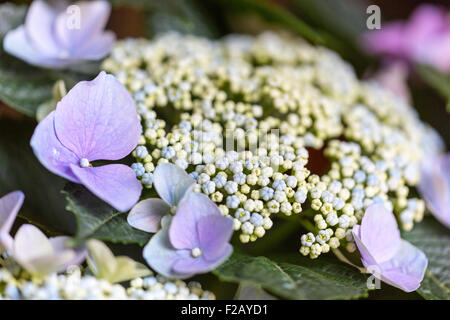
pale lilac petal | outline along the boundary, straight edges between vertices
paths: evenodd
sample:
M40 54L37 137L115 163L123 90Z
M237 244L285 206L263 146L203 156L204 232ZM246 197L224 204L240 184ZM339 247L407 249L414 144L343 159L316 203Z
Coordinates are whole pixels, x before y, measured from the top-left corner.
M142 130L133 99L127 90L114 76L102 72L92 81L81 81L58 103L55 115L55 130L58 138L65 147L72 151L80 158L85 158L90 161L101 160L118 160L128 155L137 145Z
M75 253L71 250L55 253L52 245L50 241L39 229L32 225L21 225L21 227L16 234L14 241L13 254L14 259L23 267L28 271L34 274L44 274L52 272L60 271L62 267L71 261L75 258Z
M151 267L154 270L160 274L169 278L189 278L193 274L180 273L174 272L172 268L176 261L189 257L191 251L185 250L176 250L171 244L169 240L167 221L171 218L167 216L163 218L163 228L155 234L144 248L143 253L143 257Z
M400 233L398 229L396 220L392 212L390 212L381 204L375 204L366 209L365 213L362 220L360 233L361 241L378 263L380 263L389 259L394 255L400 245Z
M11 229L18 213L23 203L24 199L24 194L20 191L16 191L8 194L1 198L0 199L0 252L6 251L11 252L13 244L13 240L10 234Z
M191 257L187 257L183 259L180 259L173 264L173 270L178 273L193 273L191 274L205 273L215 269L220 265L227 260L232 253L233 250L231 245L227 244L221 255L217 256L214 261L208 261L201 257L195 258Z
M9 233L15 220L16 216L23 204L25 197L22 191L15 191L6 195L0 199L0 231L3 232Z
M60 270L66 270L68 267L80 265L86 258L87 250L85 246L78 247L73 249L67 247L67 241L71 238L66 236L60 236L54 237L49 239L52 245L54 252L58 254L63 252L69 250L74 252L74 257L72 260L61 266Z
M128 223L133 227L140 230L147 232L153 233L157 232L160 228L160 224L162 217L170 213L170 207L165 201L161 199L154 198L152 199L148 199L141 201L134 206L130 212L127 219Z
M420 182L418 187L419 191L426 202L427 206L437 219L448 228L450 228L450 153L444 156L435 156L431 157L424 162L422 166L422 173Z
M108 55L112 48L115 42L116 38L115 34L110 31L105 31L104 33L99 35L88 42L81 48L79 53L76 56L80 59L94 60L98 60L102 59Z
M79 162L79 158L73 153L62 145L56 136L54 128L54 112L52 112L42 121L38 125L35 130L30 143L33 150L36 156L41 163L43 165L50 171L56 174L76 183L79 183L79 179L75 177L70 168L70 164L76 164Z
M20 261L31 260L37 257L44 256L48 256L53 254L53 248L51 243L44 233L34 226L29 224L25 224L20 227L15 236L14 241L14 257Z
M211 215L221 215L221 214L216 204L209 199L206 195L198 193L190 193L183 202L182 201L172 221L169 231L170 240L173 246L178 249L188 249L190 250L200 246L200 243L197 230L197 225L201 218Z
M230 218L217 214L218 215L210 215L200 219L197 225L197 229L202 256L206 261L213 262L217 260L224 252L229 245L229 242L233 233L233 220Z
M362 261L365 266L368 265L376 265L376 261L364 244L362 243L360 235L360 229L361 229L359 225L355 225L352 230L353 239L354 239L358 249L361 255Z
M68 49L71 53L75 55L81 51L86 43L90 43L91 39L98 37L105 27L109 17L111 9L110 4L106 1L92 1L88 2L84 1L75 4L79 10L80 18L80 24L78 29L72 22L74 13L69 7L56 18L55 27L55 35L59 42L59 44Z
M60 68L66 67L68 63L67 61L49 57L43 54L35 48L27 37L24 25L17 28L8 32L4 39L3 46L5 51L12 55L21 59L32 65L45 67Z
M171 206L177 206L186 194L193 188L195 181L182 169L176 165L170 163L166 163L157 166L154 172L154 185L157 192L159 196Z
M63 11L67 4L66 2L61 1L53 6L48 4L44 1L40 0L35 0L31 4L26 17L25 26L26 33L31 45L36 48L37 51L50 58L60 58L64 56L64 52L62 52L60 45L55 41L54 34L54 23L59 13Z
M136 178L135 172L130 167L120 164L111 164L106 166L83 168L75 165L71 165L71 169L84 186L85 186L95 195L116 209L121 212L127 211L133 207L139 199L142 190L142 186Z
M390 260L379 265L381 272L382 280L389 284L407 292L415 291L420 285L427 267L428 261L424 253L419 249L408 242L401 239L401 244L399 249L395 255Z

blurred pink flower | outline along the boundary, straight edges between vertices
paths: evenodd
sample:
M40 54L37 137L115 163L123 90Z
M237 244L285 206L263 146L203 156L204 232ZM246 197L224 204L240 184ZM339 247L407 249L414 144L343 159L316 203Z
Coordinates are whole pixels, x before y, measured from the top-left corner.
M394 94L403 98L406 102L410 102L411 98L410 93L407 82L408 74L408 69L406 64L402 62L394 62L387 65L383 67L375 74L371 78L371 80L375 81L382 87L390 91Z
M447 11L441 7L425 4L416 9L408 21L400 21L389 23L384 26L379 30L372 31L363 35L362 44L368 52L378 55L382 55L389 59L404 60L411 63L414 62L428 64L444 72L450 72L450 17Z

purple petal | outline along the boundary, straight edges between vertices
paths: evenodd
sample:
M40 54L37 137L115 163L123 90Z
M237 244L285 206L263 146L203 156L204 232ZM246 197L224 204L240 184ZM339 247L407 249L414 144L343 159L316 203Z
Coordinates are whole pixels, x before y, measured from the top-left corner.
M205 273L215 269L225 261L231 255L233 250L231 245L227 244L221 255L217 256L214 261L208 261L204 258L200 257L199 258L187 257L186 258L177 260L173 265L173 270L178 273L193 273L191 274Z
M366 209L365 213L362 220L360 233L361 241L378 263L380 263L389 259L393 256L400 246L400 233L398 229L396 220L393 214L386 209L383 204L375 204Z
M71 169L75 175L81 182L85 186L94 194L101 199L109 204L116 209L121 212L127 211L133 207L139 199L142 190L142 186L136 178L135 172L130 167L120 164L112 164L99 167L82 168L75 165L71 165Z
M427 267L428 261L424 253L420 250L408 242L401 239L401 244L399 249L391 259L379 265L381 276L381 280L406 292L411 292L416 290L420 285Z
M160 222L163 216L170 214L170 208L166 202L161 199L148 199L141 201L135 205L129 214L127 220L130 225L137 229L147 232L153 233L157 232L160 228Z
M197 230L201 249L205 260L211 262L213 262L220 258L229 245L229 242L233 233L233 219L220 215L210 215L200 219L197 225Z
M408 50L412 52L418 49L433 36L441 34L447 27L448 29L447 12L436 6L425 4L415 9L406 26L404 37L407 41Z
M62 68L67 66L67 61L62 60L46 56L35 48L27 37L24 25L16 29L8 32L4 39L3 46L6 52L19 58L27 62L32 65L45 67Z
M50 171L56 174L76 183L79 183L79 179L75 177L70 168L70 164L78 164L79 158L69 150L62 145L56 136L54 128L54 112L52 112L42 121L38 125L35 130L30 143L36 156L42 164Z
M55 130L58 138L64 146L71 150L80 158L85 158L90 161L101 160L118 160L129 154L136 146L140 137L141 127L133 99L127 90L114 76L102 72L92 81L81 81L58 103L55 115Z
M169 278L189 278L193 274L180 273L174 272L172 269L173 264L178 260L188 258L190 254L190 252L186 250L176 250L171 244L169 240L168 229L167 223L171 220L169 216L164 217L162 222L163 228L155 234L144 248L143 255L144 258L151 267L153 269L160 274Z
M200 246L200 242L197 230L197 225L201 218L211 215L221 215L221 214L216 204L209 199L206 195L198 193L190 193L183 202L182 201L172 221L169 231L169 235L171 243L176 249L188 249L190 250Z
M159 196L171 206L177 206L188 192L191 191L195 183L195 181L182 169L176 165L170 163L166 163L157 166L154 172L154 185L157 192Z
M422 166L422 174L420 183L418 187L419 191L426 202L428 207L437 219L448 228L450 228L450 153L446 155L439 157L434 156L426 160Z
M26 17L25 24L26 34L32 46L46 57L55 58L61 58L64 54L62 51L60 46L54 38L54 24L58 14L67 6L67 2L60 2L57 6L53 7L41 0L35 0L31 4Z
M65 264L61 266L61 270L65 270L69 267L71 266L75 266L79 265L86 259L87 251L86 247L84 246L77 248L73 249L69 248L66 246L67 242L70 238L65 236L60 236L58 237L54 237L49 239L52 245L54 252L58 254L68 250L73 251L75 255L73 259Z
M110 14L111 8L110 4L106 1L92 1L90 2L79 2L75 4L79 9L80 19L79 29L78 27L71 24L74 14L75 13L68 10L64 11L57 17L55 25L55 33L58 40L61 45L69 50L73 54L82 51L86 44L101 34L106 25Z
M383 26L383 29L371 31L363 35L362 42L363 45L368 52L374 54L386 54L397 57L405 58L404 37L404 23L390 23Z
M27 224L21 226L17 232L14 241L13 255L16 261L29 272L39 274L45 274L62 270L60 269L75 258L75 253L71 250L56 253L54 250L51 242L39 229L32 225Z

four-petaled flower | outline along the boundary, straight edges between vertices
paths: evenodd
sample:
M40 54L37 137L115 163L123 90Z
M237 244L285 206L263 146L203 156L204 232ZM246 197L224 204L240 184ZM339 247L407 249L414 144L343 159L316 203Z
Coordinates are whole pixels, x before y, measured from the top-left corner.
M31 141L31 145L38 159L48 170L73 182L82 184L97 196L115 208L120 211L127 211L138 201L142 188L134 172L130 167L120 164L110 164L102 166L92 166L92 162L98 160L118 160L128 155L136 147L142 130L133 99L123 85L114 77L102 72L92 81L83 81L77 84L58 104L56 110L48 115L36 128Z
M433 155L424 161L422 168L422 174L420 183L418 188L428 207L437 219L448 228L450 228L450 153L443 155Z
M405 240L401 239L395 216L381 204L376 204L369 207L365 212L361 225L355 225L352 231L353 237L360 252L362 257L362 262L366 269L379 279L406 292L411 292L417 289L420 285L427 267L428 261L424 253L420 250Z
M7 34L4 41L4 50L31 64L44 67L61 68L87 60L99 60L105 57L110 51L115 41L114 33L104 30L111 11L110 4L106 1L84 1L75 3L70 6L66 1L60 1L53 6L41 0L35 0L29 8L26 18L25 23Z
M162 229L154 235L144 249L143 255L147 262L155 271L170 278L187 278L195 274L208 272L214 269L228 258L232 252L232 247L229 242L233 232L233 220L221 214L216 204L209 199L206 195L192 192L187 195L186 199L181 202L174 217L167 215L162 219Z
M138 203L130 212L128 216L128 223L135 228L148 232L154 233L159 230L162 217L170 213L175 213L177 208L186 195L191 192L195 184L194 179L188 175L185 171L176 165L170 163L166 163L157 166L154 172L153 184L158 194L161 198L153 198L144 200Z

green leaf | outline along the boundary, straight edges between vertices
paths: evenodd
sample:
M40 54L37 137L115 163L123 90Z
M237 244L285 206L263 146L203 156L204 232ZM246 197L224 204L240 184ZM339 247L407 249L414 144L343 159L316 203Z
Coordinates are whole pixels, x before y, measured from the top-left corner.
M335 0L331 1L325 0L293 0L292 3L294 8L298 9L299 15L316 26L350 42L357 40L360 35L368 30L366 26L366 20L368 16L366 13L367 6L368 5L358 0Z
M425 65L416 65L416 69L426 83L433 88L446 100L450 100L450 74L446 74L441 72L437 70L432 67Z
M14 190L22 190L25 194L25 200L24 207L20 210L19 216L37 225L52 234L59 233L71 233L75 231L75 219L65 211L65 200L60 191L64 187L65 181L44 168L36 158L29 144L30 139L33 133L36 123L26 118L26 121L0 118L0 196L5 194Z
M29 66L22 62L8 55L0 48L0 100L11 107L24 114L33 117L39 105L51 99L54 80L50 79L45 72L39 69Z
M44 102L50 100L54 81L49 78L44 70L38 69L30 66L8 55L3 49L3 37L8 31L13 29L22 23L25 15L26 6L18 6L8 3L0 6L0 39L2 43L0 47L0 100L20 112L33 117L38 106Z
M306 39L316 44L324 44L325 40L322 34L320 34L303 21L288 11L277 5L275 5L265 0L215 0L216 3L228 10L240 13L250 13L257 14L267 22L276 23L285 27L293 32L302 36Z
M68 183L62 192L66 195L67 203L66 209L75 215L77 223L77 232L75 238L78 243L92 238L116 243L131 244L133 243L143 245L147 243L150 237L148 233L143 232L133 228L129 225L126 218L128 214L118 212L110 206L96 197L85 188L80 185L72 183Z
M428 259L429 263L424 279L420 287L417 292L426 299L450 300L450 266L449 262L450 256L450 231L440 224L434 218L428 217L421 222L417 224L412 231L403 233L403 238L424 251Z
M176 31L185 34L193 34L211 38L217 35L217 31L215 25L200 5L194 0L189 1L181 0L162 0L157 1L153 1L154 7L149 13L148 22L148 36L152 37L158 34L170 31Z
M342 264L337 261L324 258L313 260L298 255L294 256L286 256L273 260L263 257L253 257L235 253L226 262L213 272L221 281L237 282L243 285L258 286L282 298L302 300L307 299L349 299L367 296L368 289L366 285L366 277L356 271L352 267Z

